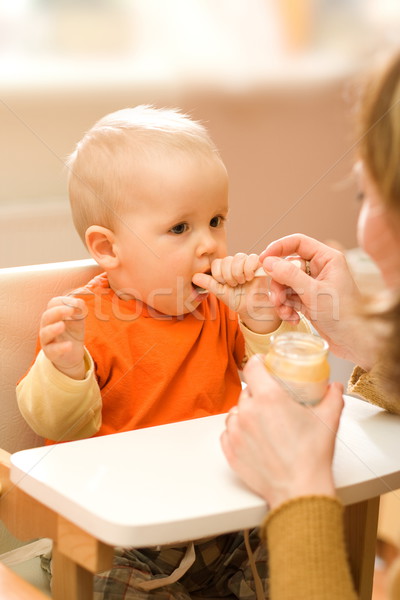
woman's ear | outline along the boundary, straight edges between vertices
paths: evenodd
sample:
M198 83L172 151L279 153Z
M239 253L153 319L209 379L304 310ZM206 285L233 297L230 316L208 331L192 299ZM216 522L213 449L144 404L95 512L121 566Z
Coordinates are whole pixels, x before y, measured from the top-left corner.
M86 230L85 237L87 247L93 259L106 271L117 268L119 264L119 259L116 250L115 239L115 235L110 229L100 226L93 225Z

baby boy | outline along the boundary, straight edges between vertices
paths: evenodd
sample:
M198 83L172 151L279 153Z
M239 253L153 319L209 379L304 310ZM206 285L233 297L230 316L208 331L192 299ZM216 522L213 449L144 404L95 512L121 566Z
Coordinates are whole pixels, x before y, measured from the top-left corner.
M39 335L41 348L32 367L18 385L17 395L21 413L32 428L51 443L107 434L227 412L236 403L241 387L239 371L250 354L267 351L270 334L293 329L309 331L304 320L297 325L282 324L269 301L267 277L253 277L259 265L257 254L227 256L226 223L228 212L228 176L220 155L204 127L178 111L140 106L112 113L99 121L86 133L69 159L69 194L75 227L103 273L67 296L53 298L42 316ZM249 535L259 574L252 572L242 533L234 533L171 548L117 549L114 569L95 578L95 598L140 598L197 594L204 596L234 595L243 599L255 597L255 578L260 577L266 594L266 554L255 530ZM178 582L173 574L190 549L193 559ZM213 288L214 294L196 284Z

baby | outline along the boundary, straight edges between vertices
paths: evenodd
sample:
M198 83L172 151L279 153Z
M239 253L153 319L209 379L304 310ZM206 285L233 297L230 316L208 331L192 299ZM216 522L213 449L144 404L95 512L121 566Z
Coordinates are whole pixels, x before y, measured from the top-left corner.
M297 325L281 323L269 301L267 277L253 277L260 263L256 254L227 256L226 223L228 212L228 176L220 155L204 127L177 111L140 106L107 115L87 132L69 159L69 193L74 223L87 248L104 272L70 295L52 299L42 317L39 336L41 349L32 367L17 387L19 408L29 425L50 443L108 434L226 412L236 403L241 387L239 370L250 354L266 351L272 331L309 330L304 320ZM178 582L173 575L190 547L117 550L113 571L95 577L95 598L140 598L154 596L200 594L204 596L236 595L242 599L255 597L255 584L241 532L195 542L192 563ZM255 530L250 535L250 544L256 559L261 579L266 592L266 565L263 547Z

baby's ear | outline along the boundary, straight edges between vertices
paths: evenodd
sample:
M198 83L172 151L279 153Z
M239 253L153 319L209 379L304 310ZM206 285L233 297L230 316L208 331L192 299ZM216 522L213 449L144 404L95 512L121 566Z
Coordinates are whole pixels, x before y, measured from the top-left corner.
M87 247L93 259L106 271L116 268L119 264L119 259L115 249L115 235L110 229L100 226L93 225L86 230L85 237Z

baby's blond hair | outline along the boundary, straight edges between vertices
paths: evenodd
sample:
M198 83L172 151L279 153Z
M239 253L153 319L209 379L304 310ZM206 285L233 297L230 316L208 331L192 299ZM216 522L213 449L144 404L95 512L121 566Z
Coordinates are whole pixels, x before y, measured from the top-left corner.
M173 153L219 157L217 149L204 126L176 109L157 109L148 105L141 105L134 108L126 108L107 115L96 123L84 136L68 159L67 164L69 171L69 195L74 224L81 238L85 241L85 231L92 225L98 225L113 229L122 212L134 207L134 184L127 195L127 182L134 182L132 173L138 172L137 167Z

